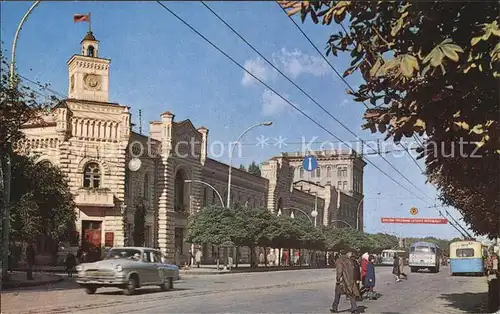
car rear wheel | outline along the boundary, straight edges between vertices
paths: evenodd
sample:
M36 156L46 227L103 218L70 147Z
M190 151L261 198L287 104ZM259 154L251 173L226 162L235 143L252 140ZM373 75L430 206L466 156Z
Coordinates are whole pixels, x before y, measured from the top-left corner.
M138 282L137 278L133 277L129 278L128 282L123 292L126 295L131 295L135 294L135 292L138 286Z
M97 287L91 286L87 286L89 287L85 287L85 292L90 295L95 294L97 289Z

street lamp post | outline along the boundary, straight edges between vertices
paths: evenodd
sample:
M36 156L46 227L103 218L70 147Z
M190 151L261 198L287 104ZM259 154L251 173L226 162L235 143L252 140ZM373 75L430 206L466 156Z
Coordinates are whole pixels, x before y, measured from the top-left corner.
M354 227L350 224L347 222L343 220L331 220L331 222L340 222L344 223L350 227L352 229L354 229Z
M363 196L359 202L357 207L356 216L356 230L361 230L359 229L360 219L360 207L363 202L364 202L365 197L363 194ZM382 193L378 192L377 195L379 195Z
M208 183L200 180L184 180L185 183L199 183L207 186L213 190L217 195L221 203L222 207L224 207L224 202L222 197L218 190L215 187ZM194 244L191 244L191 252L194 256ZM194 265L194 257L192 257L191 260L191 265ZM219 267L219 265L217 264L217 270ZM217 259L217 263L218 263L219 262Z
M318 213L316 210L316 209L312 211L310 215L302 209L294 207L283 208L285 209L288 209L292 211L290 217L293 218L294 218L293 210L296 210L300 212L306 216L309 220L311 223L311 224L315 226L315 221L314 223L311 217L312 216L313 218L317 217ZM278 216L281 215L281 210L278 211Z
M359 225L360 217L359 213L360 211L360 207L364 200L364 194L362 198L359 202L357 207L356 216L356 230L359 230Z
M10 201L11 179L11 158L9 148L10 150L10 139L7 143L8 148L5 159L6 159L5 165L4 198L3 228L3 237L2 274L2 280L8 280L8 259L9 249L10 227ZM24 23L33 10L41 1L35 1L24 15L19 23L15 33L12 45L9 82L10 88L15 88L15 61L17 42L20 32Z
M193 182L202 184L207 186L213 190L216 194L218 197L220 201L222 206L224 207L224 202L222 197L218 190L215 187L208 183L200 180L185 180L184 182L188 183L192 183Z
M229 156L229 161L228 178L227 195L227 199L226 206L229 207L230 205L231 193L231 189L232 167L232 161L234 150L236 146L237 145L234 145L231 149ZM253 125L248 128L243 132L240 135L234 143L234 144L238 144L241 139L244 135L254 128L261 126L271 126L272 122L271 121L267 121L262 123L257 123Z

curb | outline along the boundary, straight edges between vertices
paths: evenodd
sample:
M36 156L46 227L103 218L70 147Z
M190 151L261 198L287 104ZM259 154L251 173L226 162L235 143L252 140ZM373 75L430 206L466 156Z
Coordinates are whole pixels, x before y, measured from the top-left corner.
M52 275L57 278L48 280L31 282L27 281L19 282L18 283L12 282L6 282L2 283L2 290L6 290L19 288L32 287L47 285L61 282L65 279L64 278L60 276L56 276Z
M240 274L263 273L271 272L292 271L307 270L328 269L326 268L313 268L303 267L301 268L298 267L294 268L287 268L277 269L269 268L241 270L234 268L230 272L229 270L225 271L213 271L211 272L183 270L180 270L180 275L188 276L205 275L215 275L236 274Z

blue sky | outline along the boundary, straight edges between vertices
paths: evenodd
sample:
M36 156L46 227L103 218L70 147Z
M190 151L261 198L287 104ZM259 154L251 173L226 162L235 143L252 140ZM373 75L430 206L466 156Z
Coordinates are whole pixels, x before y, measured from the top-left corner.
M73 14L92 12L92 31L100 43L99 56L111 59L110 101L132 106L133 119L137 124L138 110L142 110L145 134L148 120L159 120L159 114L167 110L173 112L177 121L189 118L195 126L205 125L210 131L209 136L211 142L227 143L233 140L247 127L254 123L269 120L274 121L271 127L255 129L243 139L243 154L234 160L235 165L248 164L253 160L260 162L283 151L301 151L303 142L337 142L332 136L307 119L270 91L266 89L182 24L155 2L43 2L35 9L23 28L18 42L16 63L20 74L32 80L51 84L50 88L66 96L68 80L66 61L81 50L79 44L88 29L88 23L73 23ZM363 105L352 102L352 98L345 93L346 87L274 2L208 2L209 6L220 15L248 41L360 138L367 141L383 138L383 135L361 130ZM416 206L419 210L418 217L438 217L436 208L427 208L435 204L436 190L428 184L418 168L406 154L396 152L385 155L386 159L429 197L426 197L392 169L380 156L372 155L366 158L418 196L413 195L399 186L369 163L365 168L365 224L367 232L386 232L401 236L424 236L453 237L459 235L450 225L385 225L380 223L380 217L410 217L409 209ZM276 73L253 51L226 27L199 2L171 2L168 6L227 53L338 137L357 148L356 137L343 128L282 77ZM32 3L1 2L1 29L2 51L9 51L17 24ZM336 31L336 26L319 26L309 22L301 26L315 44L322 51L330 34ZM350 61L346 55L328 59L342 74ZM270 139L264 147L257 146L257 137L261 135ZM362 83L358 75L346 79L353 87ZM274 139L281 137L287 145L280 148ZM402 149L387 142L384 150ZM227 153L220 157L213 155L215 159L228 162ZM459 217L455 210L449 209L452 216Z

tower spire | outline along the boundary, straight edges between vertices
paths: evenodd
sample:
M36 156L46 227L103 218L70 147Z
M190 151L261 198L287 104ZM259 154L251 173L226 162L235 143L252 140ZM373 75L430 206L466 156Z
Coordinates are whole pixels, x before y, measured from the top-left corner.
M88 19L89 33L92 34L91 25L91 14L89 11L88 15Z

